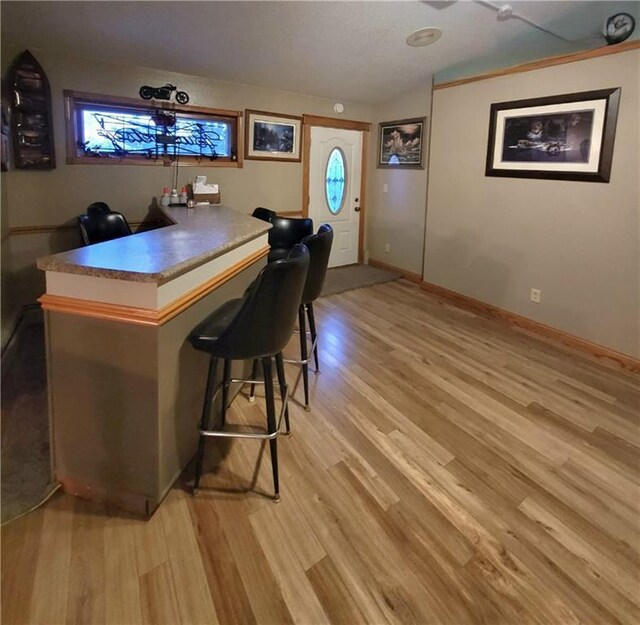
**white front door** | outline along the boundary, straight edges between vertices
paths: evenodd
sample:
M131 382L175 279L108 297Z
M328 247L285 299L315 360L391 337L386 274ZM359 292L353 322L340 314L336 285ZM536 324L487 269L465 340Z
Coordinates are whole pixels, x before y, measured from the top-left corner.
M320 224L327 223L331 225L334 231L333 245L329 262L329 267L358 263L360 220L360 204L362 149L362 131L348 130L320 127L311 127L311 135L309 174L309 217L313 219L316 231Z

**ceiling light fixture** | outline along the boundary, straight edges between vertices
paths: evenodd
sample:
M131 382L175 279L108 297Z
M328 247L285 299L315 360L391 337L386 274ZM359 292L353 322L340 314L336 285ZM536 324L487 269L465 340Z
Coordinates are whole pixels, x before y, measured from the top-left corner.
M409 46L416 47L423 47L432 44L442 37L442 32L439 28L431 27L426 27L415 31L407 37L406 42Z

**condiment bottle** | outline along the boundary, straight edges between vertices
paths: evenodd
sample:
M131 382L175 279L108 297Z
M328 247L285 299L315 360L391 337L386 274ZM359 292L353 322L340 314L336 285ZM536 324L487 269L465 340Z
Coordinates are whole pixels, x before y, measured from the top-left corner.
M185 205L187 204L187 191L186 186L183 186L181 190L180 196L179 200L180 204Z
M160 205L163 206L168 206L170 203L169 189L168 187L164 187L163 189L163 193L160 200Z
M170 204L179 204L179 195L178 197L177 189L172 189L170 199Z

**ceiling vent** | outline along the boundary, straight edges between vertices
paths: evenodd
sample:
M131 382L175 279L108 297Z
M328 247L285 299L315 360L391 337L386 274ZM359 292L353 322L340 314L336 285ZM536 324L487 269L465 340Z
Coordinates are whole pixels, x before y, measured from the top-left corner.
M440 29L433 27L425 27L427 28L422 28L414 32L407 37L406 42L409 46L416 47L422 47L430 45L437 41L442 36L442 32Z

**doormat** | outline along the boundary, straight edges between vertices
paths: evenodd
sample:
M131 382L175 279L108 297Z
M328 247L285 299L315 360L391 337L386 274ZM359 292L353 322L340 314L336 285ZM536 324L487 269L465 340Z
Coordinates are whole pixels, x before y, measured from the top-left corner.
M323 297L351 290L391 281L401 278L400 274L366 265L351 265L349 266L332 268L327 270L325 282L321 296Z

